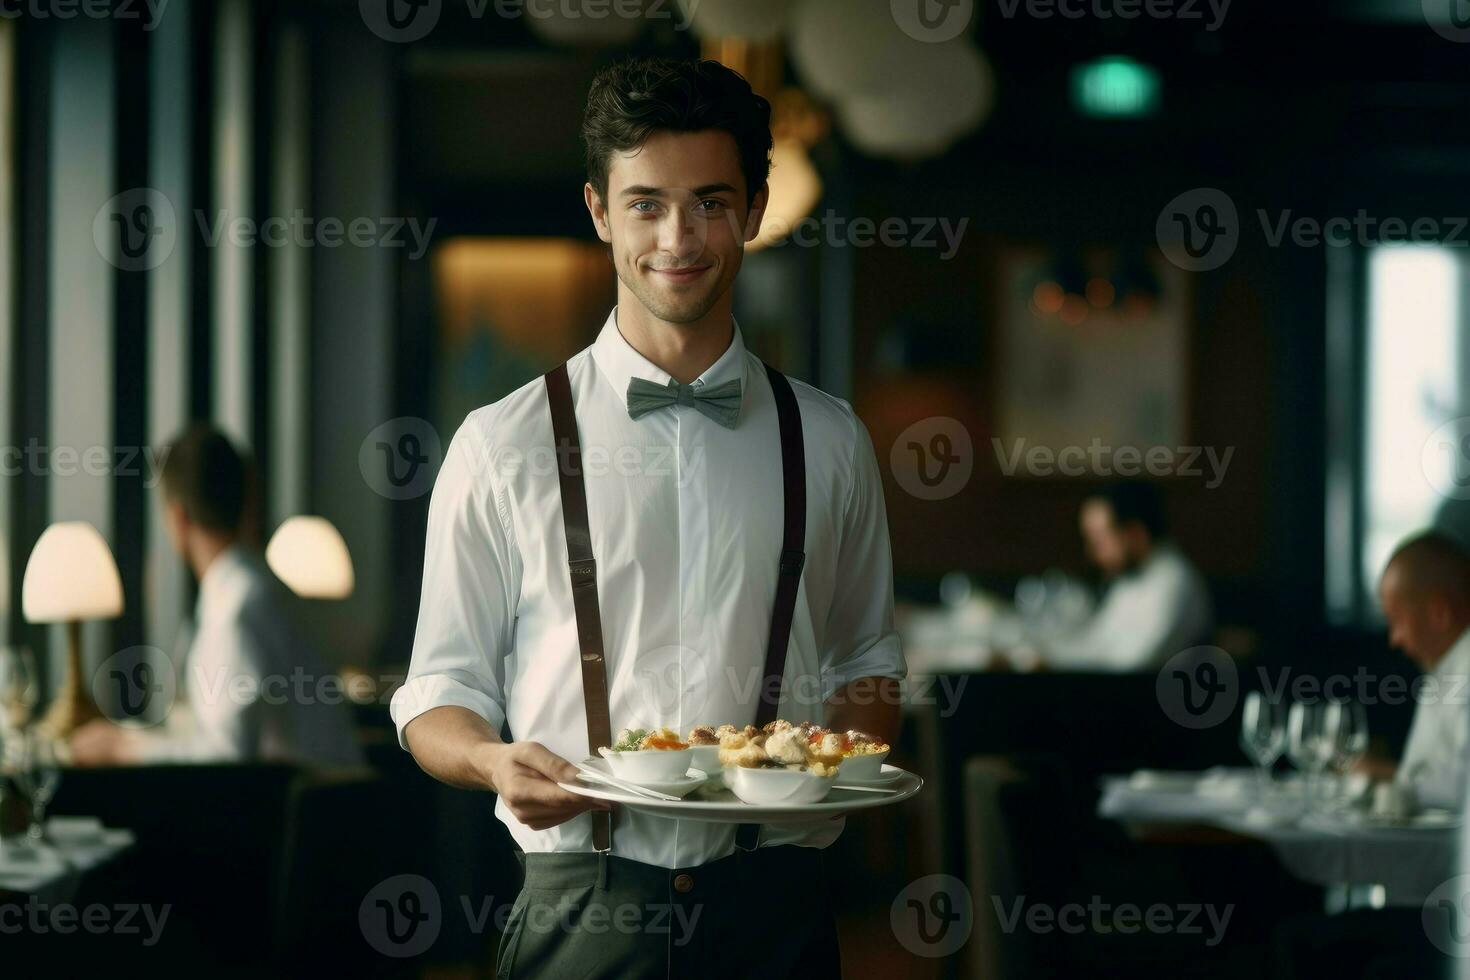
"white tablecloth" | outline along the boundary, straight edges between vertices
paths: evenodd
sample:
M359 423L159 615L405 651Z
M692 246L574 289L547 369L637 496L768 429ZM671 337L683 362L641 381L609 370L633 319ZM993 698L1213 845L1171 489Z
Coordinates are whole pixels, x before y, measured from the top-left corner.
M1291 874L1305 881L1326 886L1382 885L1388 905L1419 905L1437 887L1456 874L1459 828L1453 825L1428 827L1375 827L1350 820L1315 817L1269 825L1247 818L1257 800L1250 770L1220 769L1201 774L1143 774L1143 778L1114 778L1106 781L1098 813L1136 829L1141 825L1196 824L1215 827L1266 842ZM1277 801L1282 813L1291 813L1290 806Z
M54 903L67 901L84 873L111 859L134 843L134 835L128 830L103 828L97 821L84 818L56 817L47 822L48 842L42 843L5 841L0 847L0 893L8 892L35 896L39 902Z

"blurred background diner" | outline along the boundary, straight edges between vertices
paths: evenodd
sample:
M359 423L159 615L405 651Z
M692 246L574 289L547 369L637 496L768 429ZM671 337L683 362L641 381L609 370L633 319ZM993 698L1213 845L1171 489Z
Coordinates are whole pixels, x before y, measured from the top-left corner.
M740 71L773 106L772 204L737 280L734 309L746 346L777 367L850 402L871 435L883 477L907 678L903 737L888 760L925 778L915 799L852 817L828 864L846 974L855 977L1263 977L1428 975L1470 952L1470 878L1459 857L1467 751L1470 504L1469 30L1453 4L1398 0L1134 3L1129 0L486 0L29 0L0 4L0 972L268 975L488 976L521 872L491 799L433 782L398 745L387 707L406 670L419 604L429 495L446 446L466 414L511 392L590 343L615 300L616 275L583 204L582 107L597 68L629 54L714 58Z

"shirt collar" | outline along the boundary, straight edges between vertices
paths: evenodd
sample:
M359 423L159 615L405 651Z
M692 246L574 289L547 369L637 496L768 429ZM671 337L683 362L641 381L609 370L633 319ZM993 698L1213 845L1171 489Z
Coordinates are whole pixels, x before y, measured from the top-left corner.
M248 563L248 559L240 545L231 544L219 552L206 569L200 580L196 611L198 618L202 620L208 609L218 605L229 591L232 583L237 577L236 572Z
M1445 679L1470 673L1470 628L1467 628L1430 672L1438 678Z
M617 325L617 307L613 308L591 348L592 358L625 406L630 379L636 377L666 386L673 378L633 348L622 335ZM732 339L724 353L692 383L694 387L714 386L733 379L741 380L742 405L747 388L745 347L738 323L732 318Z

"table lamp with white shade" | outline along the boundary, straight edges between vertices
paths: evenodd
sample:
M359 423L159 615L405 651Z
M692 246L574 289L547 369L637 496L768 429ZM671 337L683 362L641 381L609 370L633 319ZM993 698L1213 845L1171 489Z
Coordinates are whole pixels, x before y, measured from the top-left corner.
M94 526L83 521L53 523L39 538L29 557L22 582L22 614L30 623L65 623L67 627L67 656L65 673L57 694L41 723L52 734L61 738L88 720L102 716L90 696L88 684L83 683L80 624L85 620L120 617L125 607L119 571L108 544Z
M353 565L344 539L332 523L323 517L300 515L286 519L275 532L266 548L266 561L272 572L298 596L314 599L344 599L352 594L355 584Z

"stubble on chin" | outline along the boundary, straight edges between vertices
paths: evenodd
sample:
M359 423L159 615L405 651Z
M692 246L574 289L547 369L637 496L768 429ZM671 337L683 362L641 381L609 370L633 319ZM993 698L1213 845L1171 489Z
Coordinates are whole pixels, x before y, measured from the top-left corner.
M717 284L709 286L703 294L671 299L661 294L645 279L634 277L630 279L619 270L620 278L644 307L654 316L663 322L680 324L697 322L709 313L719 299L720 291Z

